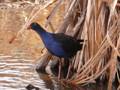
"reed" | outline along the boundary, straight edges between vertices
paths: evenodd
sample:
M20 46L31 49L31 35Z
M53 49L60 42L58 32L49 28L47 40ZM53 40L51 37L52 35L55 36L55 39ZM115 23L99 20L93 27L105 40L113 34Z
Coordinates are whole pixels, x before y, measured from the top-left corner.
M96 83L96 79L104 80L107 79L108 81L108 90L112 90L112 84L116 77L119 83L120 81L119 77L120 79L119 67L120 65L118 59L117 61L117 56L120 56L119 50L120 46L120 40L119 42L120 36L120 9L119 11L120 5L119 7L120 2L117 0L112 1L112 0L107 1L103 0L86 0L82 1L78 0L66 0L64 1L66 2L62 1L66 4L65 11L62 23L60 25L60 29L59 27L57 31L60 31L75 37L81 39L81 38L85 40L83 49L79 52L78 52L73 61L73 68L78 72L74 72L73 76L68 80L71 82L77 84L81 84ZM53 15L55 14L55 10L59 8L60 7L55 7L51 13L49 18L48 19L49 23L52 19L50 18L54 17ZM59 0L59 4L61 4L60 2Z
M20 31L17 35L25 30L26 27L35 19L36 19L41 10L47 8L50 4L55 4L50 14L47 19L46 26L50 26L51 30L55 31L56 32L62 32L75 37L79 39L83 39L85 40L84 45L81 51L79 51L75 57L74 59L73 57L72 67L77 71L72 73L74 74L69 78L69 80L68 81L75 84L81 84L96 83L96 79L104 80L107 79L108 81L108 90L112 90L112 84L117 77L118 83L119 83L118 90L120 89L120 63L117 59L117 56L120 56L120 1L118 0L54 0L54 1L45 5L45 7L40 8L39 4L37 7L34 3L30 4L33 5L33 9L29 17L26 22L23 26ZM44 66L44 68L46 67L49 62L50 58L49 57L51 56L45 49L41 55L41 58L37 66L38 69ZM59 9L64 6L63 13L62 13L64 17L61 18L62 20L56 24L60 26L54 26L53 22L51 22L55 19L54 17L59 11ZM37 4L39 0L35 0ZM57 27L58 27L56 31L54 27Z

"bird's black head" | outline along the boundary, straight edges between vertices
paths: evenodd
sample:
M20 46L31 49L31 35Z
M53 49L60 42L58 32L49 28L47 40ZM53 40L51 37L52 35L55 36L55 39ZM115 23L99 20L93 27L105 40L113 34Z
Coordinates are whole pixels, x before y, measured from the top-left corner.
M32 29L36 31L40 29L41 29L41 27L38 23L34 22L30 24L28 28L28 29Z

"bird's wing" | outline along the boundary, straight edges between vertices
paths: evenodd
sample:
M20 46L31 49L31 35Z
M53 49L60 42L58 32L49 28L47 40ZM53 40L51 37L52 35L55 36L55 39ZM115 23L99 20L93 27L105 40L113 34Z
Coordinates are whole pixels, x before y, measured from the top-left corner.
M53 37L56 42L60 43L61 47L62 45L63 50L65 50L67 52L72 52L76 51L79 47L80 43L79 45L79 41L78 41L74 38L68 35L66 35L63 33L56 33L58 34L53 34ZM82 46L81 47L82 49Z

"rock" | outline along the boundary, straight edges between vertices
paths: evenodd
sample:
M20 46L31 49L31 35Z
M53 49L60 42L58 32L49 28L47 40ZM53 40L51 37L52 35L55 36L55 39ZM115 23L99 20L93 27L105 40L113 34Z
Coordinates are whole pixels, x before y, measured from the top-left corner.
M30 85L26 86L26 89L29 90L34 90L32 89L37 90L41 90L39 88L32 85L33 84L28 84Z

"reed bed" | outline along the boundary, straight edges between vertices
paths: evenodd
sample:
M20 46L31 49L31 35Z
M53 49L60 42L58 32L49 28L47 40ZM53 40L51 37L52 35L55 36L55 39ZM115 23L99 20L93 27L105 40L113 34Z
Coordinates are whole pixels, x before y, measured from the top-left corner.
M41 10L46 8L50 6L49 5L53 4L55 5L48 17L46 23L46 29L48 25L52 31L55 32L62 32L72 36L79 39L84 39L84 44L82 50L78 52L76 56L73 59L72 66L75 71L68 81L74 84L78 84L82 85L92 83L96 83L96 79L103 80L103 81L107 79L108 81L108 90L112 90L112 84L116 79L118 82L118 90L120 90L120 62L117 57L120 57L120 1L118 0L68 0L55 0L47 4L43 7L40 7L38 2L37 5L36 7L35 2L33 2L28 4L33 5L33 8L27 20L21 29L17 34L17 36L22 33L22 35L24 35L23 33L27 26L33 21L37 18L39 18L37 15L39 14ZM37 68L46 67L47 67L48 63L50 62L51 56L46 50L43 50L40 61L37 66ZM59 26L53 26L55 25L51 22L56 18L54 18L57 13L58 13L59 9L64 6L63 13L62 13L64 17L60 18L62 19L57 25ZM55 27L59 27L56 29L55 31ZM53 58L57 60L59 58Z
M75 84L81 84L96 83L96 79L104 80L107 79L108 81L108 90L112 90L112 84L115 80L116 77L119 83L120 79L119 68L119 62L117 58L120 54L119 53L119 49L120 43L119 38L120 40L120 18L119 1L116 0L112 1L102 1L94 0L96 1L88 0L81 1L77 0L73 0L67 1L67 0L64 2L66 5L63 20L60 25L60 26L57 31L59 32L63 32L70 35L80 39L84 39L85 40L83 48L80 52L79 51L73 60L73 67L76 71L73 75L69 80L71 82ZM56 1L58 2L56 6L51 13L48 18L48 22L52 21L53 18L55 13L63 1Z

